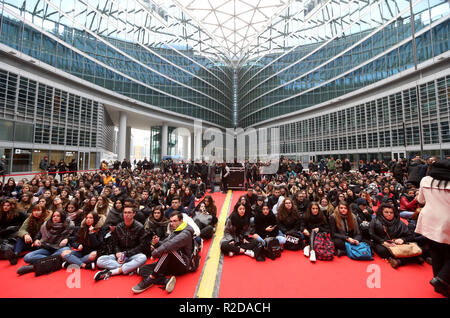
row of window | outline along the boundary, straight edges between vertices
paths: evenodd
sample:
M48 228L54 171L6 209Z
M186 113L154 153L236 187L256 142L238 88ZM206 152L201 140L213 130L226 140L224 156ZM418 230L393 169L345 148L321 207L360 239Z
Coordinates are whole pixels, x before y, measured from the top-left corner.
M450 76L447 76L382 98L339 111L308 119L280 126L281 153L347 150L392 147L420 145L420 134L422 130L423 145L431 144L450 143L450 105L449 101L450 91ZM422 117L422 128L419 127L417 93L420 93Z

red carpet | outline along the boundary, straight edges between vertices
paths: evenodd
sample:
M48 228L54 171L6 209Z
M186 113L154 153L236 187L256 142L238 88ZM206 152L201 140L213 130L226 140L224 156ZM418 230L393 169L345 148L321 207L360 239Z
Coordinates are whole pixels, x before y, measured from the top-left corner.
M440 294L435 293L429 282L432 277L431 265L425 264L421 265L411 264L395 269L376 255L374 261L354 261L345 256L337 258L330 262L318 261L313 265L301 252L284 251L281 257L273 261L268 259L264 262L258 262L244 255L231 257L225 256L220 284L219 298L333 298L339 297L366 298L389 298L393 297L410 298L440 298ZM177 277L177 283L174 291L170 295L156 286L139 295L133 295L131 288L140 281L140 276L115 276L106 281L93 282L94 271L81 270L79 278L79 288L74 288L74 274L63 270L47 275L36 277L31 273L19 277L16 272L24 263L22 258L16 266L11 266L8 261L0 261L0 277L1 283L0 297L5 298L17 297L26 298L40 297L45 298L155 298L193 298L211 242L205 241L201 264L197 272ZM369 265L378 265L380 288L370 288L366 285L368 280L373 283L374 271L367 272ZM226 195L215 192L214 196L219 214ZM230 211L240 196L245 193L234 191Z

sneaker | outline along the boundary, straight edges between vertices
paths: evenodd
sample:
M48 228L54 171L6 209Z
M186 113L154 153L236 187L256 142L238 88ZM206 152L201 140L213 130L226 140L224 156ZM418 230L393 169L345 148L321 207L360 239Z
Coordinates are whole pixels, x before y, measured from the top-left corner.
M95 281L106 280L111 276L111 271L107 269L103 269L105 270L99 271L94 275L94 279Z
M16 265L18 263L19 255L20 254L16 253L13 252L11 256L8 259L11 265Z
M143 292L149 288L154 285L154 283L152 279L151 279L149 275L147 278L143 278L140 283L132 288L132 291L136 294L142 293Z
M316 257L315 252L314 250L311 250L310 255L310 260L311 262L315 262L316 261Z
M393 268L395 269L399 267L400 265L400 261L396 259L390 257L388 260L388 261Z
M303 249L304 255L305 257L309 257L310 255L310 247L309 245L307 246Z
M430 282L430 283L434 288L435 292L439 293L443 295L448 298L450 297L450 292L449 285L441 279L438 277L434 277Z
M426 257L425 260L426 263L430 265L432 265L432 258L430 257Z
M172 292L174 288L176 283L176 279L175 276L172 276L166 284L165 289L168 293L171 293Z
M255 257L255 255L253 251L251 250L246 250L244 253L244 254L253 258Z
M232 252L230 252L228 253L229 257L233 257L234 255L234 253Z
M87 263L85 269L91 270L95 270L96 268L95 262L89 262L91 263Z
M34 266L32 265L24 265L26 266L22 266L17 270L17 274L21 275L35 271L34 270Z

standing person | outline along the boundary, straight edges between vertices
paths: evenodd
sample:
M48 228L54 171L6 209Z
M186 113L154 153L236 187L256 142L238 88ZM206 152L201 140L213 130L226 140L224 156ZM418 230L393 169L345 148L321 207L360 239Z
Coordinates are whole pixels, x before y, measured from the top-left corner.
M77 165L76 159L72 159L68 166L69 171L71 175L75 175L77 171L78 170Z
M415 232L421 234L430 240L433 274L433 278L430 282L434 287L435 291L444 295L450 298L450 293L449 289L450 283L450 215L449 211L450 203L450 159L442 159L431 164L428 175L421 180L418 199L419 203L425 204L419 215Z
M135 271L140 266L146 262L147 258L142 252L143 248L141 242L144 235L145 235L144 226L133 218L136 214L136 212L132 206L125 206L123 213L123 222L119 223L112 234L112 248L115 254L104 255L98 258L97 265L100 268L104 268L104 270L97 272L94 276L94 281L107 280L110 276L122 274L127 274Z
M160 242L156 236L151 243L151 254L152 258L159 258L158 262L144 266L139 269L139 273L144 279L137 285L132 288L133 293L140 293L146 290L155 284L165 286L165 290L169 293L173 291L176 281L175 275L181 275L190 271L190 263L194 248L194 230L187 222L183 220L183 215L178 212L174 212L170 217L170 228L172 232L165 240ZM169 280L167 276L171 275Z
M7 171L7 167L6 156L4 155L2 155L0 161L0 176L3 178L1 179L3 185L5 181L5 176Z
M57 169L59 173L61 183L63 181L63 177L66 172L68 167L67 166L63 159L61 159L57 166Z
M223 192L222 193L226 194L228 190L228 178L230 174L230 169L225 162L222 165L222 188Z
M42 160L40 162L39 167L41 171L41 174L45 175L47 172L49 167L48 156L44 156Z

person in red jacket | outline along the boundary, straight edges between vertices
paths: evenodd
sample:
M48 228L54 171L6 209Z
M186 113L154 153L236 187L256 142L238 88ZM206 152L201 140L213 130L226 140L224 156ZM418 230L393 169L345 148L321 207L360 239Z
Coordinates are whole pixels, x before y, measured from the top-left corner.
M415 212L418 207L418 194L415 188L410 188L405 195L402 196L400 200L400 217L407 219L409 219L413 216Z

